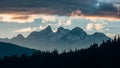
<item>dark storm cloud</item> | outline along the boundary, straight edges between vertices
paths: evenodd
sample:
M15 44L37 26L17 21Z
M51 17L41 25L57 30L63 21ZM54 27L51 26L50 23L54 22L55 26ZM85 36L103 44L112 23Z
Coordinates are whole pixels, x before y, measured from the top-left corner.
M67 13L77 9L80 9L86 12L88 9L90 12L91 9L87 7L91 7L98 1L94 0L90 0L92 1L86 0L75 0L77 1L71 0L0 0L0 6L1 10L10 12L10 10L13 11L13 10L16 11L24 11L25 12L32 9L33 8L39 8L38 12L37 10L33 10L30 12L36 12L34 13L39 12L44 11L39 9L41 8L48 9L52 11L54 11L54 13L57 12L58 14Z
M93 6L97 8L92 8L94 9L90 12L92 13L84 13L85 15L90 16L98 16L103 17L101 16L106 17L120 18L120 14L119 13L120 11L118 11L118 8L113 5L115 4L109 3L98 3ZM98 4L100 5L96 5ZM89 11L88 10L88 12L89 12Z
M16 13L31 14L43 13L48 14L53 14L64 15L68 15L72 12L79 9L82 13L82 14L90 16L105 16L119 18L120 16L118 13L119 12L117 8L115 7L113 3L106 3L104 2L100 3L96 0L0 0L0 13Z

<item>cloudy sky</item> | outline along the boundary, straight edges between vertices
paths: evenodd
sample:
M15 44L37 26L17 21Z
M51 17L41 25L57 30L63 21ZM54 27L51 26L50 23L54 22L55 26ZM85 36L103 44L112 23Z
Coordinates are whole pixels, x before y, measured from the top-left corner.
M57 28L61 26L68 29L71 29L75 27L80 27L84 30L89 34L91 34L95 32L102 32L111 37L112 37L116 34L120 34L120 0L0 0L0 37L3 38L8 37L6 38L11 38L17 35L18 34L22 34L25 36L29 35L30 32L34 31L38 31L42 30L50 24L54 32Z

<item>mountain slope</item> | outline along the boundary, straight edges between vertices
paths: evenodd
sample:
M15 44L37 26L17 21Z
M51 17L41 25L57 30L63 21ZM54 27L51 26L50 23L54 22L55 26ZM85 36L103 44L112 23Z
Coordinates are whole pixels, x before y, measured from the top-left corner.
M3 56L8 56L17 55L21 55L25 53L28 55L30 55L34 52L37 51L32 49L31 49L18 46L14 44L6 43L0 42L0 57Z

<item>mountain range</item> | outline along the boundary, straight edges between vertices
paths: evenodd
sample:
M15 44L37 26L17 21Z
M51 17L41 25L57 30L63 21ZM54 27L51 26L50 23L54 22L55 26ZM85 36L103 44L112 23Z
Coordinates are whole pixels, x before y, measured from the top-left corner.
M16 44L24 47L32 48L40 50L52 50L56 48L56 49L60 50L69 49L84 48L88 47L92 44L95 43L99 43L99 44L103 42L104 39L105 41L111 38L107 37L104 33L99 33L97 32L91 35L88 35L84 30L79 27L76 27L71 30L67 29L62 28L64 27L59 27L56 32L53 32L50 26L47 27L44 30L40 31L35 31L29 34L29 36L25 38L24 36L20 34L15 37L14 37L11 39L6 39L8 38L2 39L0 39L0 41L5 42Z

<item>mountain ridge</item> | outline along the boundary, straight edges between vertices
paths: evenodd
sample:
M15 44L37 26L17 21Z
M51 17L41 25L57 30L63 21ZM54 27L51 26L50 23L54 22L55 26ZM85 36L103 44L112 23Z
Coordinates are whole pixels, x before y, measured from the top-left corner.
M17 44L23 46L37 49L44 50L53 50L55 48L63 50L64 49L69 49L82 48L87 47L93 43L100 43L98 44L102 43L103 40L105 40L105 41L111 38L107 37L104 33L101 33L97 32L91 35L88 35L82 28L78 27L73 28L72 30L66 29L62 28L64 27L59 27L56 32L53 32L51 28L51 26L49 26L47 27L41 31L35 31L29 34L30 35L26 38L25 38L21 35L20 34L16 37L15 37L8 41L11 43ZM14 42L13 40L14 38ZM3 42L5 42L4 40Z

